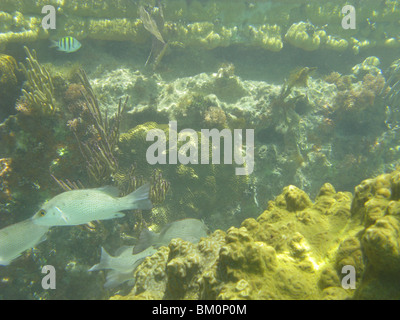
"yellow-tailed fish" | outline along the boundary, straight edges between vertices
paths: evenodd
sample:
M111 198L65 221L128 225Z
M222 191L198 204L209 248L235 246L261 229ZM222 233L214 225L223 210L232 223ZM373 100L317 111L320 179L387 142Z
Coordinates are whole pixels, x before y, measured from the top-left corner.
M52 40L52 44L49 48L55 47L59 48L56 50L61 51L68 53L71 53L76 51L80 49L81 45L81 44L78 40L73 37L69 36L61 38L57 41Z
M46 240L45 235L49 229L49 227L45 226L36 225L31 218L9 226L8 226L0 230L0 265L8 265L25 251L36 246L40 242Z
M119 192L117 188L109 186L95 189L83 189L64 192L56 196L43 205L41 208L32 218L35 223L39 225L50 226L67 226L85 224L94 220L103 220L122 217L125 215L121 210L143 209L152 209L152 204L149 198L149 192L150 186L147 184L142 186L135 191L123 197L118 197Z

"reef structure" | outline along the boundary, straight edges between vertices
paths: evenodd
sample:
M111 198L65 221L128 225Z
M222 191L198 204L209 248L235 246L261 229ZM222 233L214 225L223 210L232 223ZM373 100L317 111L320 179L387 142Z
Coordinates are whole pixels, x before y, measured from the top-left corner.
M325 183L313 203L304 191L292 185L284 188L282 192L257 219L247 218L239 228L231 227L226 231L218 230L195 245L176 238L166 247L161 247L158 252L144 261L135 272L136 284L128 296L115 295L112 299L314 299L399 299L400 290L397 285L399 278L400 241L398 236L399 224L399 182L399 170L364 181L356 187L354 196L348 192L337 192L331 184ZM351 288L344 286L346 265L355 269L355 287Z
M155 17L162 15L165 19L159 34L172 46L191 47L210 49L229 46L235 44L262 48L272 51L279 51L287 44L309 51L320 49L339 51L350 49L356 54L364 49L374 47L396 48L400 46L396 31L398 16L400 8L395 1L386 1L378 7L373 0L364 0L362 6L357 7L357 20L360 24L353 30L342 29L341 22L344 16L341 9L348 3L343 0L327 3L323 1L249 1L237 0L205 1L195 0L191 1L173 0L161 5L159 1L149 0L139 2L126 0L112 1L114 0L82 2L78 0L58 1L3 0L0 15L0 49L12 42L25 43L51 37L49 31L42 28L41 21L45 15L41 13L43 5L54 5L57 13L57 26L54 37L72 35L80 40L86 38L104 40L131 41L137 44L142 44L149 40L151 36L146 30L140 17L139 6L148 6L150 16Z

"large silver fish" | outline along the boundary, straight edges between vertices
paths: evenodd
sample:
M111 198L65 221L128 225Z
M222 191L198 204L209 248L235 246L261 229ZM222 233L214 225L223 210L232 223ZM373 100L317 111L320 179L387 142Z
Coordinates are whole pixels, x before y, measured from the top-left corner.
M152 209L152 204L149 198L149 191L150 187L147 183L125 197L117 197L119 192L117 188L109 186L95 189L81 189L64 192L56 196L43 205L39 211L32 217L33 221L38 225L49 226L67 226L84 224L94 220L103 220L122 217L126 214L119 212L123 210L142 209Z
M18 223L8 226L0 230L0 265L9 265L12 261L18 257L25 251L36 246L40 242L46 240L45 235L50 228L46 226L40 226L35 224L32 219L28 219Z
M206 237L208 229L206 225L200 220L191 218L188 218L180 220L167 224L161 230L159 234L146 229L142 231L137 245L133 248L133 253L137 253L142 251L150 246L157 248L168 245L171 240L175 238L179 238L183 240L195 243L199 242L201 237Z

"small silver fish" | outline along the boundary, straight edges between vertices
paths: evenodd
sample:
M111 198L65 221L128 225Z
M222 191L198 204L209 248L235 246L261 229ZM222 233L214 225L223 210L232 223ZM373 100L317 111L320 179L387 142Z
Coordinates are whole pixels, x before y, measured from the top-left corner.
M187 218L170 223L164 226L161 230L159 234L151 231L145 228L140 235L138 243L134 248L132 252L135 254L151 246L158 248L165 245L168 245L171 240L175 238L179 238L183 240L195 243L199 242L201 237L206 237L208 229L202 221L197 219Z
M103 247L101 249L101 254L100 263L93 266L87 271L95 271L105 269L111 269L107 275L106 282L104 286L106 288L114 287L123 283L127 281L134 281L133 273L135 269L139 266L146 257L154 254L157 250L152 247L150 247L143 251L137 254L132 254L133 246L125 246L120 248L117 252L118 256L113 257L109 255Z
M68 53L71 53L76 51L80 49L81 48L81 44L78 40L73 37L69 36L61 38L57 41L52 40L52 44L49 48L57 47L58 49L56 50L61 51Z
M46 226L67 226L84 224L94 220L103 220L122 217L126 215L120 210L145 209L152 209L152 204L149 198L149 194L150 184L145 184L133 192L123 197L117 197L119 192L117 188L109 186L95 189L81 189L64 192L56 196L43 205L41 208L32 218L35 224Z
M35 224L32 219L28 219L6 227L0 230L0 265L9 265L12 261L18 257L25 251L36 246L38 244L46 239L45 235L50 228L46 226L40 226Z

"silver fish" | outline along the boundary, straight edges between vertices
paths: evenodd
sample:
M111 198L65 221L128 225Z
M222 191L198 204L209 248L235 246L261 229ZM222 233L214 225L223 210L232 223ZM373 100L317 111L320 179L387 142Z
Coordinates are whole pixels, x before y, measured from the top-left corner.
M103 220L122 217L126 215L120 210L145 209L152 209L152 204L149 198L149 192L150 186L147 184L142 186L135 191L123 197L118 197L118 189L110 186L94 189L81 189L64 192L56 196L43 205L41 208L32 218L35 224L46 226L67 226L84 224L94 220Z
M183 240L195 243L199 242L201 237L206 237L208 228L206 226L202 221L197 219L187 218L170 223L164 226L161 230L159 234L146 229L143 230L139 238L138 244L133 248L133 253L137 253L151 246L158 248L165 245L168 245L171 240L175 238L179 238Z
M69 36L61 38L57 41L52 40L52 46L51 44L50 48L55 47L59 48L56 50L61 51L68 53L71 53L76 51L80 49L81 45L81 44L78 40L73 37Z
M6 227L0 230L0 265L9 265L12 261L18 257L25 251L36 246L38 244L46 239L45 235L50 228L46 226L40 226L35 224L32 219L28 219Z
M152 247L150 247L143 251L137 254L133 255L132 252L133 246L124 246L118 250L118 256L114 257L109 255L104 248L101 248L101 256L100 263L93 266L87 271L95 271L105 269L111 269L107 275L107 280L104 286L107 288L114 287L127 281L134 281L133 272L147 256L154 254L157 250Z

